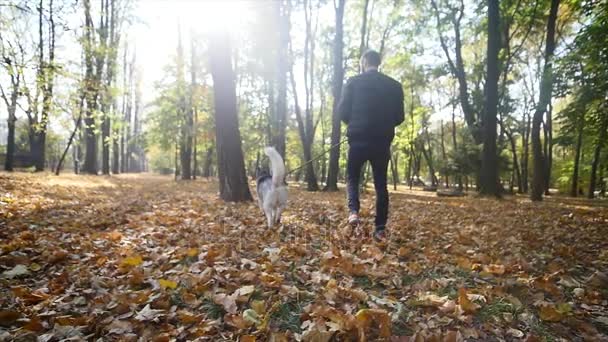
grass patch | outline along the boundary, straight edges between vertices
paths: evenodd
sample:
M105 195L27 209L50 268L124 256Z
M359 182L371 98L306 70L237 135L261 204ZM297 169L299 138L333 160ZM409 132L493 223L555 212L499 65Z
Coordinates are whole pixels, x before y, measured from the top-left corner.
M365 288L371 288L373 285L373 283L371 279L368 278L370 277L364 276L354 276L353 278L354 284L356 287Z
M552 335L548 327L540 321L535 321L535 323L531 325L530 330L535 334L539 336L546 342L552 342L556 341L555 337Z
M295 301L289 301L281 304L278 309L271 314L271 324L283 332L288 330L295 333L301 333L300 323L300 316L303 309L303 304Z
M522 311L511 304L507 302L501 300L496 302L486 304L481 307L477 313L476 317L482 322L486 322L493 318L501 315L504 313L510 313L514 316L518 315Z
M223 317L226 313L222 305L217 304L214 302L209 298L205 298L202 302L201 309L206 313L209 318L214 319L219 319Z
M438 290L438 295L441 296L448 296L449 299L455 300L458 296L458 289L452 285L449 285L445 287Z

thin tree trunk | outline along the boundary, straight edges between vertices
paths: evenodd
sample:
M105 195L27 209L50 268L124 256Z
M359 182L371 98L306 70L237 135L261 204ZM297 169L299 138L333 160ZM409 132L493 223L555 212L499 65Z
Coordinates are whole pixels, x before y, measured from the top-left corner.
M522 180L523 194L528 192L528 178L529 171L528 173L529 165L529 147L530 131L531 119L530 115L524 113L524 132L522 140L522 148L523 152L522 163Z
M446 160L447 162L447 157L444 139L445 141L444 132L444 124L442 119L440 123L441 125L441 143L442 157L445 164L447 165ZM447 170L448 169L444 170L445 182L445 187L449 189L449 178Z
M551 177L553 154L553 138L552 115L553 107L551 103L549 103L549 109L546 116L546 124L545 128L547 133L545 139L545 146L546 164L545 187L545 195L550 195L549 190L551 183Z
M595 195L596 184L597 180L596 176L599 163L600 163L601 153L602 148L605 143L608 129L608 113L604 113L597 142L594 151L589 187L588 194L588 198L592 199ZM604 181L603 180L600 173L600 182Z
M577 139L575 147L575 152L574 165L570 192L570 196L577 197L578 193L579 171L581 155L582 149L583 135L585 124L585 111L583 110L580 114L579 121L577 129Z
M287 110L287 91L288 53L290 37L290 1L275 1L275 8L279 24L279 36L277 62L277 92L275 116L277 120L273 120L277 127L276 134L272 137L271 142L276 148L280 155L285 159L286 142Z
M370 0L363 0L364 2L362 16L362 20L360 30L360 42L359 53L359 57L360 59L365 51L366 51L367 47L366 40L368 9ZM360 68L359 71L363 71ZM361 67L359 64L359 68Z

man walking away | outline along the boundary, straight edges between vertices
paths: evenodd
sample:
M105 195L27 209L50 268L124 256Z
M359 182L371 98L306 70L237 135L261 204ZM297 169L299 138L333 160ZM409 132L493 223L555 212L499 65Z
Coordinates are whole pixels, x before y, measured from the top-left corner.
M387 170L390 157L390 148L394 135L395 127L404 121L404 102L402 85L397 81L379 72L378 68L381 63L381 58L378 52L369 50L363 54L360 62L362 73L349 79L344 88L338 109L341 120L347 124L347 134L349 145L347 167L347 188L349 213L348 222L352 225L358 225L360 221L358 215L360 207L359 196L359 186L361 170L365 162L369 161L372 167L376 197L376 210L374 239L383 240L386 236L389 199L387 187Z

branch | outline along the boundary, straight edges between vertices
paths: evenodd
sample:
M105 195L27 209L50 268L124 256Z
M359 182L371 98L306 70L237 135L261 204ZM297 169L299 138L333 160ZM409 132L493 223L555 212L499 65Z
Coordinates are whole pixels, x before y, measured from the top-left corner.
M441 21L439 13L439 10L435 1L436 0L431 0L432 7L433 7L436 18L437 24L436 26L442 48L445 54L448 61L448 63L453 74L457 74L457 70L455 65L450 55L447 45L443 36L441 33Z

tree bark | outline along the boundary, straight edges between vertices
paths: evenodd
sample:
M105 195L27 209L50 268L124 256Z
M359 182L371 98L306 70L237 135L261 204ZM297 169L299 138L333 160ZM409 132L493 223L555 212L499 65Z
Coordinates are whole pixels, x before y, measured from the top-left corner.
M545 130L546 128L545 147L546 163L545 186L544 190L546 195L550 195L549 190L551 183L552 162L553 158L553 133L552 116L552 112L553 106L549 102L549 109L546 114L546 121Z
M602 148L605 143L608 129L608 113L604 112L603 116L601 120L602 121L596 144L594 151L592 166L590 177L589 189L587 194L588 198L592 199L595 197L595 193L597 178L596 178L598 166L600 164L601 152ZM604 181L600 177L600 181Z
M338 191L337 183L339 170L340 147L341 135L341 123L337 108L342 90L344 74L343 61L343 48L344 44L343 37L343 23L345 4L345 0L337 0L337 5L335 8L335 34L333 44L333 51L332 62L333 66L332 87L333 104L332 117L331 144L327 182L324 190L329 191Z
M498 0L488 0L488 31L487 54L487 77L485 85L485 106L483 122L483 144L480 181L480 193L484 195L500 196L501 192L499 178L497 147L497 121L498 99L499 61L499 54L501 47L500 27L500 7Z
M543 117L551 100L551 96L553 85L553 76L552 63L555 46L555 30L560 0L552 0L550 12L547 24L547 30L545 52L545 63L541 80L539 99L533 116L531 136L532 144L532 149L534 160L533 164L534 170L533 175L531 197L532 201L541 201L545 187L546 165L546 158L543 154L540 136L540 129Z
M1 85L0 86L1 95L4 101L8 111L7 126L8 130L7 135L7 140L6 155L4 169L7 171L13 171L13 165L15 149L15 134L16 112L17 105L20 89L20 73L17 73L17 66L12 66L10 61L8 65L10 72L9 72L11 80L11 92L10 99L5 93ZM0 56L5 60L10 57L4 56Z
M287 91L288 53L290 37L290 1L275 1L275 9L277 12L277 16L279 23L279 35L277 63L277 87L276 110L275 109L276 118L275 123L277 127L275 131L276 135L270 140L284 160L285 158L286 142L287 110Z
M579 171L581 155L584 128L585 126L585 110L583 109L579 115L579 121L577 127L577 139L575 147L575 154L573 171L571 187L570 192L570 196L577 197L578 193Z
M187 92L184 73L185 66L183 50L181 39L181 29L178 34L177 71L178 92L179 102L177 108L182 117L180 147L181 180L190 180L192 177L192 148L193 114L192 110L193 106L193 94L192 90L195 84L196 78L195 70L194 66L195 62L194 43L192 43L191 50L191 84Z
M218 166L220 189L220 197L225 201L235 202L253 200L248 185L245 169L238 122L235 77L231 62L231 51L228 33L214 33L210 40L210 67L214 88L214 109Z

